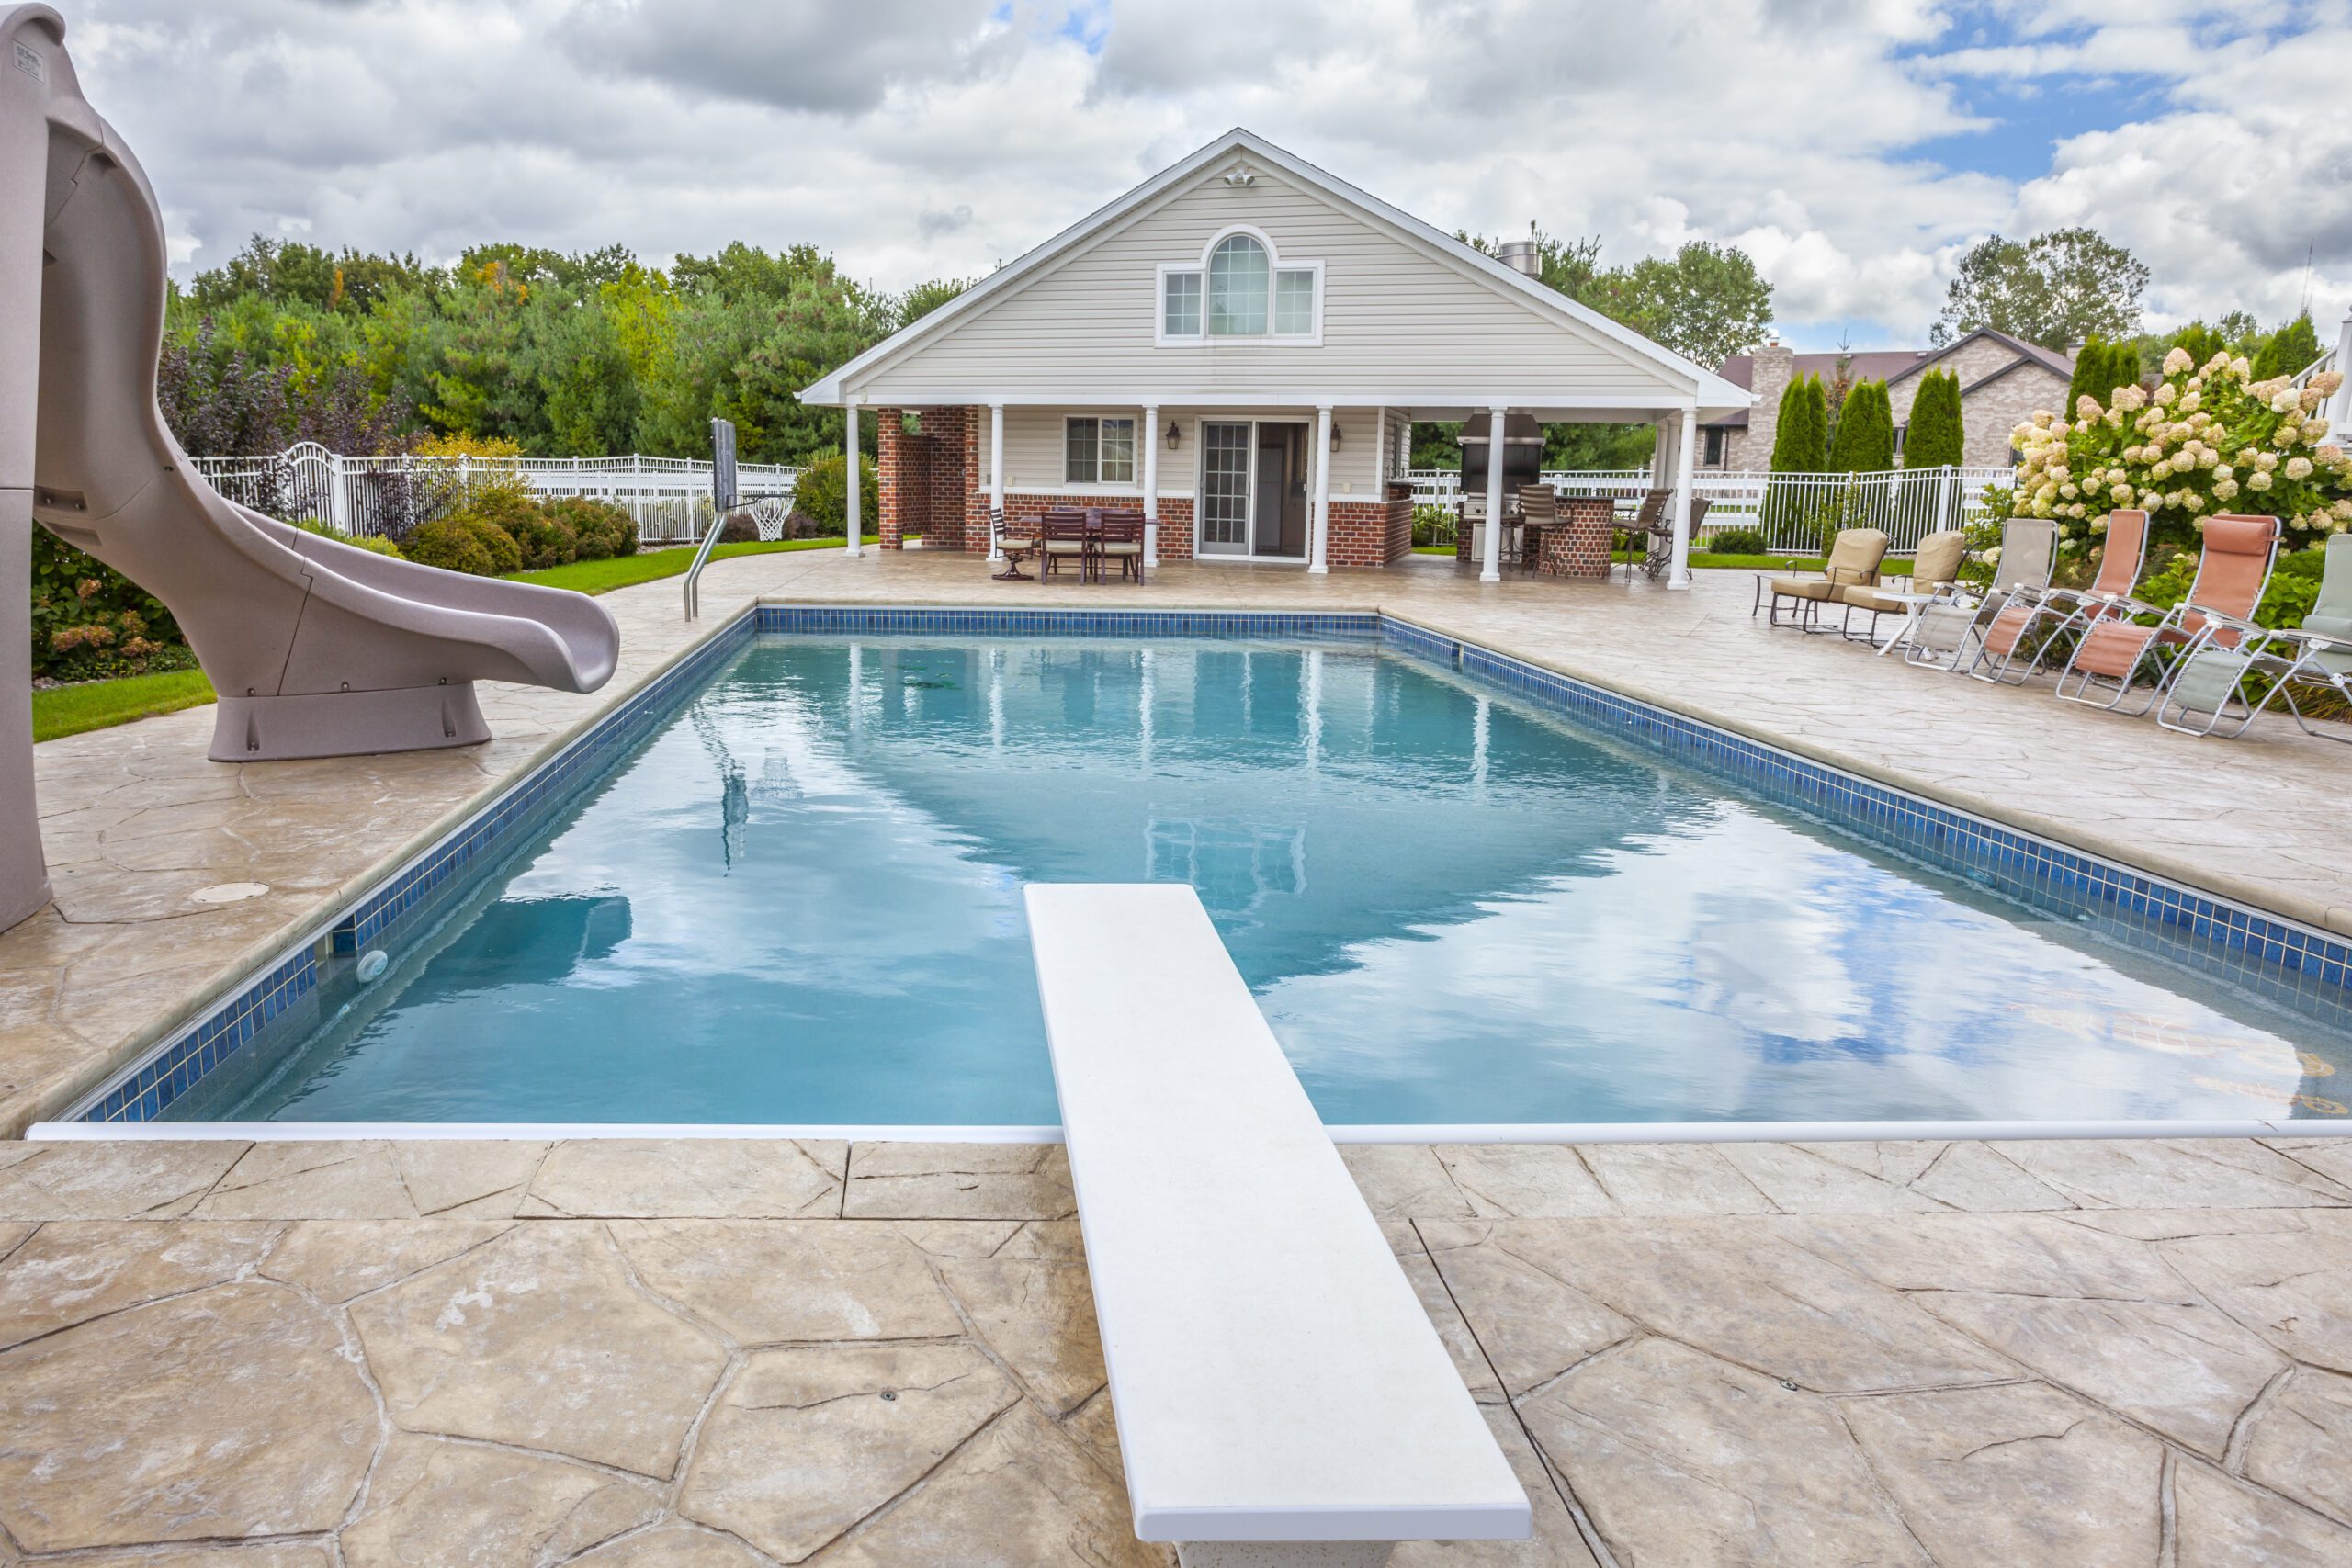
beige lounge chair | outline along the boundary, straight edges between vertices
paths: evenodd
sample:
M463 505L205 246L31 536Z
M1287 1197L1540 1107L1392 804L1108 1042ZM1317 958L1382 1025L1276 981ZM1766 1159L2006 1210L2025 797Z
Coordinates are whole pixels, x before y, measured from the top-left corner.
M1832 545L1820 577L1776 577L1766 581L1771 595L1767 625L1790 625L1808 633L1818 629L1821 605L1838 604L1844 588L1874 585L1891 539L1884 531L1873 528L1842 529ZM1792 605L1790 621L1779 619L1783 600Z
M1901 593L1913 595L1943 593L1956 585L1965 553L1966 536L1962 530L1941 530L1926 535L1914 552L1911 572L1905 588L1899 592L1880 584L1842 587L1838 596L1846 610L1840 634L1851 638L1851 622L1857 610L1869 615L1870 620L1862 639L1875 645L1879 617L1889 614L1904 617L1906 624L1915 619L1919 605Z

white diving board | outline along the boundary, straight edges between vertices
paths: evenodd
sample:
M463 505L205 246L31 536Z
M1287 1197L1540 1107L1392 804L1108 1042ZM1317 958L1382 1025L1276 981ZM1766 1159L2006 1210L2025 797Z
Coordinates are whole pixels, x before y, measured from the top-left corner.
M1523 1539L1531 1532L1531 1506L1193 888L1186 885L1033 885L1025 889L1039 987L1136 1537L1178 1545L1185 1566L1379 1562L1397 1540Z

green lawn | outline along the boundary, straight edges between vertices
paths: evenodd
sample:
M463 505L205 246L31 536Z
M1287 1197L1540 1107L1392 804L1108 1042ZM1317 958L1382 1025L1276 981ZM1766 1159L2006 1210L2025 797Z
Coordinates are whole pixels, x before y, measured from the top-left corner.
M215 693L200 671L190 670L38 689L32 694L34 738L40 742L214 702Z
M676 547L595 561L585 561L538 570L511 574L511 580L557 587L594 595L640 583L682 575L692 562L693 547ZM843 547L841 537L719 545L713 550L713 558ZM865 536L868 544L878 544L878 536Z

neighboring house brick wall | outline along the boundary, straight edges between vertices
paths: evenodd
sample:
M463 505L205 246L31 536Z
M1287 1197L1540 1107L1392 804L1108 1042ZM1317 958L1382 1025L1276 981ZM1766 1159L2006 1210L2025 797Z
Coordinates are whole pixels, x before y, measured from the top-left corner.
M2011 460L2013 430L2041 410L2057 411L2063 404L2069 381L2038 364L2028 364L1984 385L1962 391L1963 464L1969 466L2007 466Z

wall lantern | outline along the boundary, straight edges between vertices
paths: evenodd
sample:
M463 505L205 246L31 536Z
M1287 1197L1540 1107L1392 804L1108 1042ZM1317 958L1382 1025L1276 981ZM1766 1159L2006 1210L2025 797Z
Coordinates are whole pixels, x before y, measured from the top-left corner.
M1341 446L1342 439L1341 427L1335 422L1331 427L1330 444L1333 450L1337 451Z
M1165 441L1168 447L1171 452L1178 448L1180 441L1180 426L1172 419L1166 432Z

